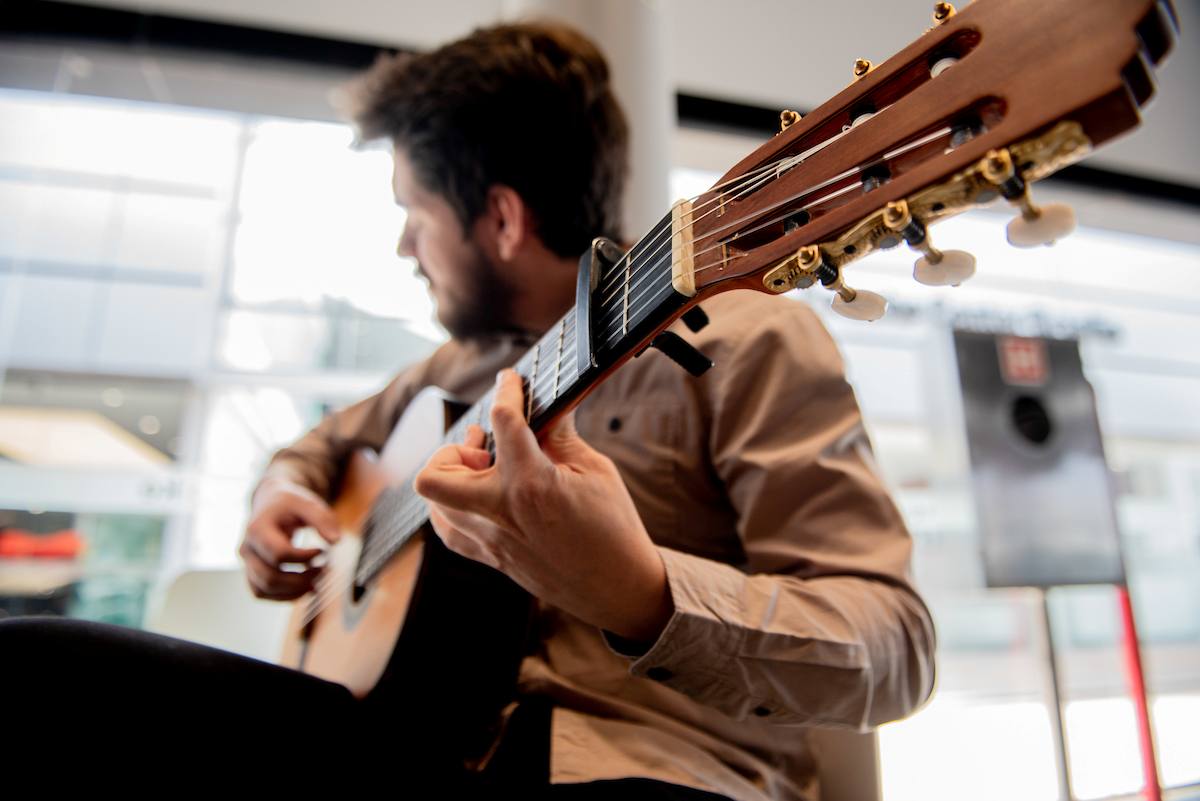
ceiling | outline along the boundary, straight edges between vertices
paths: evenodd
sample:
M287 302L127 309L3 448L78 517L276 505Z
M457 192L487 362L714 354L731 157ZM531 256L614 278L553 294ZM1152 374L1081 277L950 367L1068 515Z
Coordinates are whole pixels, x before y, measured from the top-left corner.
M921 34L930 25L931 0L842 0L836 4L790 0L604 0L608 3L636 3L643 13L648 6L662 20L668 73L678 92L764 106L812 108L842 88L849 79L853 59L863 56L879 63ZM85 0L87 4L188 17L373 44L426 49L529 7L554 6L556 1L535 3L518 0L457 0L452 3L423 0L341 0L337 4L313 0ZM1182 31L1175 49L1159 73L1158 96L1150 106L1143 126L1089 160L1092 165L1137 175L1200 187L1200 157L1191 132L1200 129L1200 104L1195 103L1195 83L1200 74L1200 0L1175 0ZM574 0L555 0L568 9Z

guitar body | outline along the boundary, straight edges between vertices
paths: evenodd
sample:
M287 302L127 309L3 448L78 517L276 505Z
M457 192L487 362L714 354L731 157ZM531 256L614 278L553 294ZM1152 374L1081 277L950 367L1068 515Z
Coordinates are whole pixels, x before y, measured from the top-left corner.
M454 722L455 737L468 737L456 750L466 755L485 747L496 716L512 697L519 663L525 651L532 605L528 595L500 572L447 551L427 524L400 548L366 586L357 588L350 578L363 554L369 515L386 489L408 484L432 451L442 444L443 432L460 409L439 390L431 387L418 394L409 405L380 455L362 449L351 456L332 507L344 537L328 551L327 582L297 603L287 629L282 664L343 685L374 706Z

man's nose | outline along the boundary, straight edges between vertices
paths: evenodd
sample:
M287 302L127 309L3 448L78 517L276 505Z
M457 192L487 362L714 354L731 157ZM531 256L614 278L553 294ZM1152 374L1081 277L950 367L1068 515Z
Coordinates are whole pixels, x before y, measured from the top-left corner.
M411 258L415 257L415 253L411 233L411 226L405 224L402 230L397 246L397 255L402 258Z

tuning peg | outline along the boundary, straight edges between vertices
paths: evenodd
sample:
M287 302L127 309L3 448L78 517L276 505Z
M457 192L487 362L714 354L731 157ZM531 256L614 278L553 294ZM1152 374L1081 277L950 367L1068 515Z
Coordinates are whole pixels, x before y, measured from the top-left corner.
M861 321L874 321L883 317L887 311L888 301L882 295L868 290L856 290L843 285L835 294L832 304L833 311L846 318Z
M856 290L844 284L841 268L830 264L818 246L811 245L800 248L796 256L797 264L802 273L810 278L808 285L812 285L813 279L818 280L825 287L835 293L831 308L841 316L860 321L873 321L883 317L887 309L887 301L882 295L866 290Z
M990 151L980 164L981 171L986 180L995 185L1002 196L1020 209L1020 215L1007 225L1007 236L1009 243L1017 247L1028 248L1051 244L1057 240L1071 233L1075 227L1075 214L1070 205L1055 203L1040 207L1033 203L1028 185L1014 167L1011 154L1007 149Z
M922 284L930 286L957 286L973 276L976 270L976 258L971 254L962 250L939 251L931 246L928 253L915 261L913 275L915 280Z
M780 132L784 131L797 122L802 118L801 114L793 110L785 109L780 114Z
M860 79L869 73L873 68L872 62L869 60L860 58L855 60L852 71L853 73L854 80Z
M1033 204L1027 192L1018 203L1021 208L1021 214L1009 222L1006 229L1008 242L1016 247L1027 248L1053 244L1057 240L1068 235L1074 230L1076 223L1075 213L1071 206L1063 203L1052 203L1039 207Z
M889 203L884 212L883 220L886 227L900 234L910 246L925 254L914 263L914 279L923 284L932 286L959 285L974 275L976 268L976 258L966 251L956 250L941 251L934 247L925 226L911 215L906 200Z
M956 9L952 4L944 2L939 2L934 5L933 19L934 23L939 25L944 23L956 14Z

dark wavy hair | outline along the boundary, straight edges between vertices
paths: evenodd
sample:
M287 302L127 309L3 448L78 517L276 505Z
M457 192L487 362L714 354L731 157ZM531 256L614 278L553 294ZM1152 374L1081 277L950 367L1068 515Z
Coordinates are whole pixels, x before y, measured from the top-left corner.
M406 152L420 182L447 199L466 228L484 212L488 187L499 183L515 189L532 211L541 241L558 256L576 256L586 250L594 236L608 236L620 242L620 205L627 169L628 131L625 117L611 90L607 63L598 48L578 31L556 22L529 22L478 29L470 35L428 53L385 55L347 87L341 102L363 141L387 137Z

